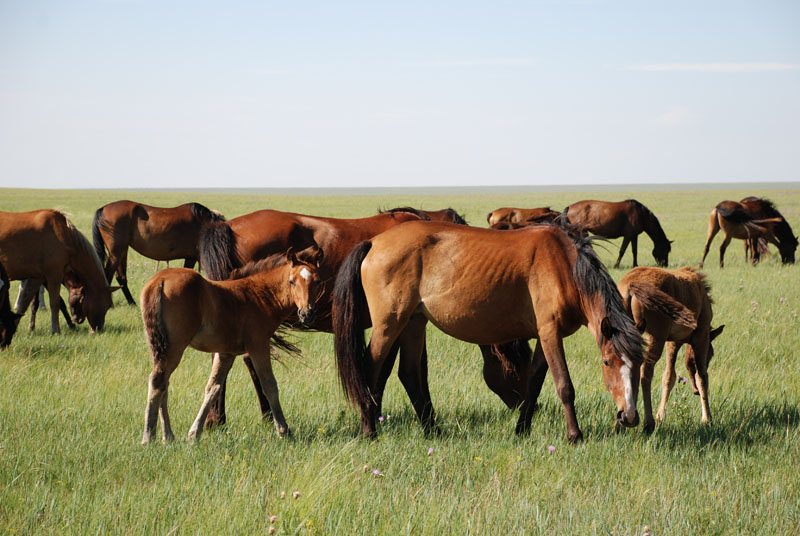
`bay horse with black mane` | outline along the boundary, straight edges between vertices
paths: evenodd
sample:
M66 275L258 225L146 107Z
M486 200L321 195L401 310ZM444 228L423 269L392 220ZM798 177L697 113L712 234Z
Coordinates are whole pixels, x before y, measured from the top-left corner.
M795 253L798 246L798 240L784 216L778 211L773 202L768 199L750 196L739 201L745 212L757 219L763 219L780 218L780 220L772 225L772 231L776 239L783 264L793 264L795 260ZM766 248L765 239L750 239L745 241L746 254L754 265L759 261L762 250Z
M671 241L667 239L658 219L648 208L636 200L629 199L621 202L612 202L589 200L577 202L566 207L562 213L566 221L580 229L605 238L616 238L623 237L619 255L614 265L617 269L629 243L632 250L634 267L638 266L638 235L645 231L655 245L651 253L659 266L668 266L668 254L671 250Z
M532 338L539 339L545 364L536 363L538 370L552 369L556 389L564 407L569 441L575 442L583 438L574 411L574 388L567 369L562 340L587 324L601 350L603 376L617 406L617 425L634 426L639 422L636 406L640 365L642 361L642 337L625 311L616 286L592 249L588 238L572 238L562 229L548 224L511 231L497 231L440 223L411 222L385 232L355 247L338 273L334 295L334 334L339 375L347 398L361 409L363 435L373 436L395 347L408 356L400 365L400 378L426 431L435 430L435 418L427 383L427 369L420 363L425 341L425 330L428 320L454 338L478 344L493 344ZM520 408L517 433L528 431L538 390L529 389ZM372 324L372 337L367 348L363 331Z
M34 279L45 282L48 290L51 319L51 333L59 333L60 286L69 272L73 272L80 283L80 306L93 331L101 331L104 325L106 312L112 306L111 289L103 273L102 265L92 245L61 212L46 209L20 213L0 212L0 260L5 266L11 280Z
M94 247L101 261L105 260L106 250L108 250L108 260L105 266L105 273L110 283L115 275L129 304L136 304L127 285L127 257L129 246L145 257L160 261L167 261L177 259L185 259L184 267L193 269L198 257L197 245L202 228L208 223L226 221L223 215L198 203L189 203L171 208L156 207L126 200L122 200L102 206L95 213L92 230Z
M141 293L142 315L147 338L153 359L153 369L149 379L149 388L142 444L150 442L156 431L156 414L160 412L165 442L173 439L167 404L169 380L188 346L204 352L215 352L212 369L201 408L189 432L189 439L199 439L209 408L221 391L221 386L237 354L248 353L262 388L268 398L277 433L281 436L290 433L278 399L278 388L271 368L270 339L289 316L296 314L301 320L312 319L319 289L318 268L323 257L322 250L318 250L308 259L300 258L290 249L286 254L273 256L236 270L228 281L208 281L193 269L177 268L163 270L149 280Z
M553 210L549 207L542 207L529 209L509 207L504 207L491 211L487 216L487 222L490 228L496 228L495 226L501 223L506 223L511 224L507 228L517 228L532 224L553 222L561 213Z
M783 217L777 211L773 212L775 206L752 203L747 205L733 201L723 201L716 205L709 215L708 233L700 265L702 267L709 251L711 243L720 230L725 234L720 249L720 268L724 267L724 254L733 237L757 245L760 240L764 240L778 247L784 263L790 263L794 261L794 254L797 247L797 240ZM756 210L760 206L766 214L773 214L763 218L755 215L751 210ZM780 243L775 234L779 225L784 240ZM755 265L757 256L751 259Z
M1 261L0 264L0 349L7 347L10 343L16 331L19 320L23 315L13 312L11 308L9 296L10 282L8 275Z
M676 380L675 366L677 354L682 345L686 344L686 365L694 393L700 396L702 413L701 423L711 423L709 402L708 365L714 353L712 342L724 330L724 325L715 328L711 327L713 315L710 293L711 288L704 274L687 267L672 271L651 267L639 267L628 272L618 284L626 309L632 316L638 329L644 332L648 344L641 372L642 395L645 413L644 430L649 433L653 431L656 419L661 423L665 418L668 398ZM655 364L661 357L665 344L667 348L667 360L662 380L662 395L658 412L654 420L651 403L651 383Z

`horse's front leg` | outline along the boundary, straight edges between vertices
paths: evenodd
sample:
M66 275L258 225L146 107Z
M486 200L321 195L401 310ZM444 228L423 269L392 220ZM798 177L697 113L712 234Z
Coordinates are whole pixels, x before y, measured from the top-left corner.
M638 234L631 239L631 248L633 256L633 267L637 267L638 265Z
M243 361L250 375L257 396L261 411L262 417L265 420L271 420L273 417L269 401L262 388L260 379L255 369L249 354L245 354L243 357ZM224 411L225 382L223 379L223 388L221 400L222 407Z
M563 341L557 331L557 326L539 326L540 341L548 365L551 370L557 393L562 402L566 419L568 439L571 443L576 443L582 440L583 436L578 424L574 406L575 393L566 362L563 347Z
M189 440L199 439L209 411L212 405L216 400L222 390L222 385L225 381L235 358L233 354L224 354L214 353L212 360L212 370L207 384L205 390L204 398L199 412L195 420L190 429L188 436Z
M663 338L657 338L652 335L648 334L648 346L644 361L641 366L641 378L642 398L645 416L643 427L645 433L651 434L655 427L655 421L652 408L652 393L651 389L655 363L660 359L665 342Z
M676 381L676 376L675 365L678 352L682 344L670 341L666 345L666 360L665 367L662 378L662 393L658 411L656 415L656 420L662 423L665 419L668 399Z

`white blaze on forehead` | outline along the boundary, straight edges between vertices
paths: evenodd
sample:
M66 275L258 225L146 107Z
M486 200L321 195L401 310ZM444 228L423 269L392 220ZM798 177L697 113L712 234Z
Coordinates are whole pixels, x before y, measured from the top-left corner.
M633 398L633 392L631 380L631 367L626 363L620 367L620 373L622 377L624 388L624 395L626 403L626 409L636 407Z
M303 267L300 272L301 277L305 280L307 280L310 278L311 274L311 272L305 267Z

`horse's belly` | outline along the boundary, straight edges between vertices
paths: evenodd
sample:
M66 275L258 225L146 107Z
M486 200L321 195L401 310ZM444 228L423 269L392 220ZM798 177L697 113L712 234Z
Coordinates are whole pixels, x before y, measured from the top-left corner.
M439 305L435 299L422 304L421 311L434 325L447 334L455 338L468 342L478 344L496 344L518 339L533 338L537 336L535 318L532 308L519 303L507 302L502 306L488 306L457 310Z

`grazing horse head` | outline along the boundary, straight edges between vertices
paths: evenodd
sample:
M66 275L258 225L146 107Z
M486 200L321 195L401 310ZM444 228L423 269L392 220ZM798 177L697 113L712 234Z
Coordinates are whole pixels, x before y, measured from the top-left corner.
M652 254L657 263L659 267L664 267L668 266L668 256L671 250L671 245L672 241L667 241L665 242L660 242L656 245L652 251Z
M611 321L606 316L601 322L600 351L601 349L603 379L618 409L616 416L618 424L627 427L636 427L639 422L639 416L636 408L639 383L640 363L635 363L626 355L617 351L613 342L615 336L618 332L617 328L613 327Z
M308 260L298 258L291 246L287 251L286 256L291 266L289 273L290 292L297 309L298 318L302 323L307 325L313 322L315 318L315 306L322 289L320 283L318 271L323 259L323 250L318 248L312 257Z

